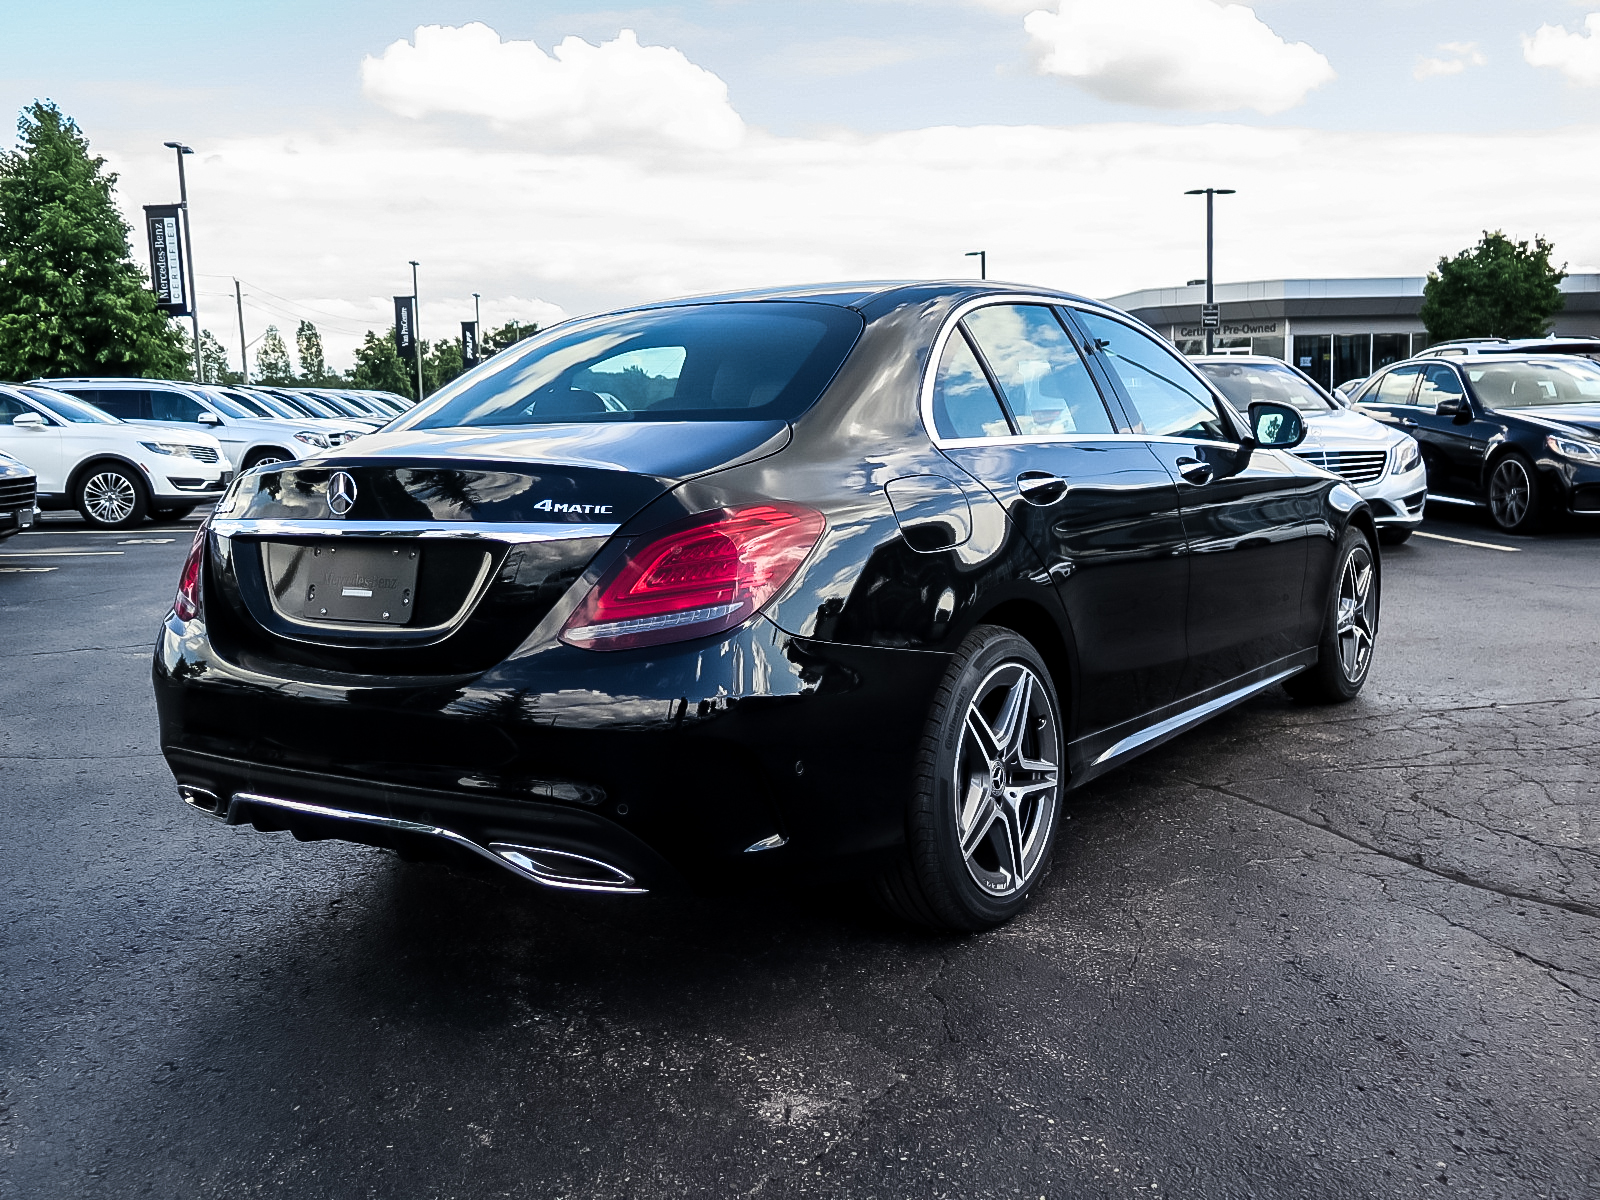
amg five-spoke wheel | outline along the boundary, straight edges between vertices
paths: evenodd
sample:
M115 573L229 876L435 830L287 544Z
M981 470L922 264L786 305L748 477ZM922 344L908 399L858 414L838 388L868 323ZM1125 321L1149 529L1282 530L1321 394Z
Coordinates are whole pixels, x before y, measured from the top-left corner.
M1346 529L1340 541L1324 609L1325 616L1315 664L1285 681L1284 687L1298 700L1314 703L1339 703L1353 699L1361 690L1371 667L1379 619L1381 580L1376 548L1365 532L1353 526Z
M1376 614L1371 604L1376 571L1371 551L1363 545L1345 558L1339 586L1336 638L1340 665L1347 680L1359 683L1365 676L1374 643Z
M971 931L997 926L1022 908L1047 867L1058 824L1064 769L1062 724L1052 674L1032 644L1011 630L980 625L964 640L932 701L920 753L917 782L908 817L905 857L879 880L880 895L898 915L935 928Z
M1508 532L1528 532L1537 520L1539 495L1537 477L1529 462L1518 453L1512 452L1507 454L1496 463L1491 473L1488 492L1488 500L1491 517L1500 528Z

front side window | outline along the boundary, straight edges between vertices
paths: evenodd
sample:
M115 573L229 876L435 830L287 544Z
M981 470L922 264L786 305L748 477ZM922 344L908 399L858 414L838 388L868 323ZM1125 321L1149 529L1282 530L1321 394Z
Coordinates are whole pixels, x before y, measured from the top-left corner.
M44 388L24 388L22 393L64 421L79 424L117 424L116 419L90 404L69 395Z
M1413 385L1422 368L1416 365L1399 367L1382 376L1375 388L1362 396L1363 402L1391 405L1404 405L1408 403Z
M690 305L619 314L559 327L501 354L446 387L405 416L396 428L442 428L567 423L706 420L724 421L791 420L816 402L865 328L862 318L851 309L808 302L732 302Z
M154 390L150 393L151 419L164 422L188 423L197 421L200 414L205 410L199 402L184 394L170 391Z
M936 374L933 397L933 413L936 431L939 436L952 439L967 438L1006 437L1013 432L999 400L962 330L958 327L949 337Z
M1217 362L1196 364L1241 413L1247 413L1252 402L1271 402L1289 405L1308 415L1326 414L1334 407L1320 391L1285 364L1240 364Z
M1431 366L1426 369L1416 397L1416 405L1432 410L1442 401L1448 399L1460 399L1464 394L1464 387L1454 370L1444 366Z
M38 414L36 410L19 399L0 393L0 423L11 424L16 416L24 414L43 415ZM47 417L42 417L47 424L55 424Z
M1080 354L1052 309L1039 305L993 305L969 313L964 322L995 377L1020 435L1107 434L1114 432L1110 416Z
M1195 378L1187 364L1159 341L1119 321L1089 311L1077 310L1076 315L1103 351L1106 359L1119 379L1142 424L1141 432L1154 436L1170 436L1225 441L1232 439L1228 425L1224 422L1209 391Z

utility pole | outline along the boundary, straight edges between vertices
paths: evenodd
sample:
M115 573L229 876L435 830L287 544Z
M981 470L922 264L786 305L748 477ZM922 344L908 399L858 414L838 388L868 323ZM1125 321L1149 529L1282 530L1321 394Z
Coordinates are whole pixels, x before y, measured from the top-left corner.
M478 360L480 364L485 356L483 348L481 322L480 293L471 293L474 300L474 332L477 349Z
M242 308L242 296L239 279L234 279L239 330L239 334L241 341L241 357L243 384L249 385L249 375L247 346Z
M980 280L986 280L987 276L986 251L981 249L980 251L966 252L964 257L979 257L980 261Z
M1213 352L1214 340L1214 330L1220 322L1214 298L1214 196L1236 194L1236 189L1203 188L1186 191L1184 195L1206 195L1206 297L1202 317L1204 332L1204 351L1208 356Z
M180 191L180 206L183 216L184 239L188 253L189 297L192 322L195 362L195 382L204 383L198 315L198 300L195 283L196 276L187 195L184 157L195 152L189 147L177 141L167 141L164 146L176 152Z
M420 300L417 282L419 262L415 260L409 260L413 273L413 331L417 388L417 402L420 403L424 398L423 366L422 357L422 342L420 334Z

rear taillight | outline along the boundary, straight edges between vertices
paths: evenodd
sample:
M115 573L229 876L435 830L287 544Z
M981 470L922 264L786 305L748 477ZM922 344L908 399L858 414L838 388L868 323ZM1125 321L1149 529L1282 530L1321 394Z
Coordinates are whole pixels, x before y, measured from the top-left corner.
M599 581L566 622L559 638L569 645L594 650L618 650L697 638L733 629L753 616L788 583L824 532L825 520L819 513L798 506L771 504L717 510L658 536L628 554Z
M202 524L196 533L182 570L173 608L175 614L181 621L189 621L199 615L201 607L201 584L205 546L208 532L206 524Z

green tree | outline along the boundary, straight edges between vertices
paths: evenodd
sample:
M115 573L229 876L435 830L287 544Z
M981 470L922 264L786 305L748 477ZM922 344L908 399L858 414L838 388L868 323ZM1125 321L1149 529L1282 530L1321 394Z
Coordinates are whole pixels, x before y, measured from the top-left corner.
M326 366L324 350L320 334L315 325L307 320L301 320L296 332L296 343L302 383L311 387L334 386L343 381L335 374L330 372Z
M442 339L430 343L424 340L423 347L423 372L426 394L430 395L464 372L460 341L453 339Z
M1478 245L1451 258L1441 258L1436 271L1429 273L1420 315L1433 341L1473 337L1536 337L1545 334L1550 317L1562 307L1565 299L1558 286L1567 272L1550 264L1554 247L1541 236L1532 243L1511 241L1502 231L1485 232Z
M299 383L286 345L276 326L272 325L266 329L257 352L255 379L262 384L277 386L293 386Z
M104 158L90 155L87 137L50 101L35 101L18 120L19 147L0 156L0 378L124 374L170 377L184 372L183 342L178 328L160 311L140 269L132 263L128 228L112 199L118 176L104 170Z
M519 341L541 332L538 323L524 323L512 321L498 329L487 332L480 338L480 353L484 358L505 349Z
M365 334L362 344L355 351L355 364L349 376L350 386L361 389L387 391L408 397L415 397L414 366L401 360L395 346L393 326L381 336L370 330Z
M199 382L215 384L238 384L243 382L242 374L231 367L227 350L209 329L201 329L201 351L203 378ZM193 366L194 358L191 339L184 334L182 344L186 357L184 370L169 377L178 379L193 379L194 373Z

